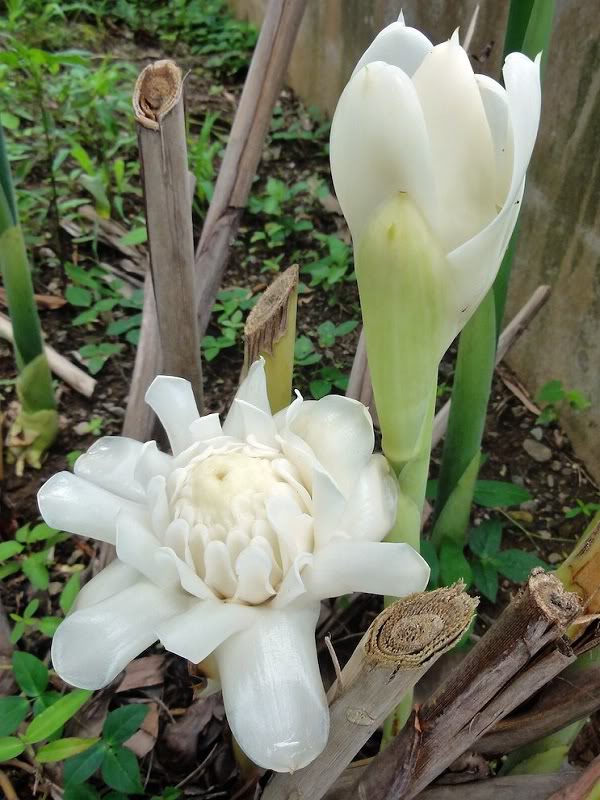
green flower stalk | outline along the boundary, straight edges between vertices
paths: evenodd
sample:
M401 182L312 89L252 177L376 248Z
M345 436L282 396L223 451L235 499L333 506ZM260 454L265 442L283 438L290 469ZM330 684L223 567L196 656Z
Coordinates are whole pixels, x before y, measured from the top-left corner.
M25 463L38 468L41 464L41 458L56 436L58 429L58 420L50 370L45 355L25 245L18 219L8 160L2 132L0 127L0 267L13 328L15 359L19 373L16 388L21 407L9 433L8 442L9 452L16 462L18 473L22 471Z
M432 419L440 358L491 288L518 217L526 172L537 133L540 108L539 64L518 53L509 55L504 68L506 90L490 78L475 75L457 34L435 48L422 33L406 26L402 17L378 35L357 65L339 101L332 124L330 150L332 174L337 195L352 235L369 365L383 440L383 449L398 478L401 490L396 523L388 538L419 547L420 521L428 470ZM402 723L407 709L402 708L395 721Z

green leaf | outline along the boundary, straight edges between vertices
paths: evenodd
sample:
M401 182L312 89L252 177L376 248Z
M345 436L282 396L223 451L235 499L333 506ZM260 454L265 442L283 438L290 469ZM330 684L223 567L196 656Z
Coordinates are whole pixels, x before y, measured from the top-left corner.
M67 722L92 695L90 690L76 690L64 696L49 708L44 711L29 724L24 736L26 743L33 744L45 739Z
M60 761L84 752L99 741L99 737L89 738L84 738L68 737L50 743L44 746L36 752L36 760L42 763L46 763Z
M18 697L4 697L0 699L0 737L9 736L14 733L26 717L29 712L29 703L26 698Z
M535 397L536 402L539 404L547 404L554 405L563 400L565 396L565 392L561 381L557 380L552 380L547 383L540 389Z
M443 585L450 585L461 579L464 581L467 587L471 585L473 576L471 568L469 563L466 559L462 547L455 541L446 537L442 542L439 558L440 562L440 572Z
M71 152L72 157L76 160L85 172L89 175L94 175L96 171L93 163L87 152L85 150L80 144L77 144L72 147Z
M100 796L96 790L92 786L86 785L68 784L65 788L63 798L63 800L100 800Z
M309 385L309 389L313 398L316 400L318 400L325 396L329 394L332 388L332 385L328 380L317 379L310 382Z
M64 780L67 785L74 785L81 784L96 772L102 763L107 752L107 747L104 742L100 741L91 747L78 755L72 757L65 761L64 770Z
M65 298L71 305L88 308L93 303L93 295L89 290L82 287L74 285L69 285L65 292Z
M475 485L474 496L473 498L475 503L483 507L492 508L515 506L532 499L530 493L524 488L510 482L487 480L478 480Z
M143 792L137 758L133 752L121 746L108 749L100 771L105 782L109 787L127 794L139 793Z
M80 574L77 572L72 575L67 581L60 595L59 604L63 613L67 614L74 602L80 589Z
M486 520L477 528L471 529L469 536L469 546L471 551L483 559L493 557L499 551L502 539L502 534L503 524L497 520Z
M7 577L21 570L21 564L18 562L11 562L0 567L0 581Z
M59 532L57 529L51 527L45 523L39 523L32 528L27 535L27 543L34 543L47 540Z
M492 563L475 560L472 564L474 582L479 591L492 602L496 602L498 587L498 574L496 568Z
M13 114L7 111L2 111L0 114L0 124L5 128L9 130L16 130L19 128L20 122L19 118Z
M6 761L16 757L22 753L25 749L25 745L19 738L13 737L2 737L0 740L0 762Z
M58 701L63 695L56 691L51 690L44 692L34 700L33 707L34 716L38 716L43 711Z
M103 727L103 736L108 743L115 745L121 744L128 739L139 729L147 715L148 711L148 706L143 704L129 704L121 707L109 713Z
M53 616L46 616L38 620L37 624L40 631L47 637L53 637L60 624L63 620L62 618Z
M420 544L421 555L429 565L431 572L428 588L435 588L439 585L440 567L439 559L435 548L433 544L430 540L422 540Z
M120 244L124 246L134 246L142 244L146 242L148 238L146 226L142 226L132 230L120 238Z
M28 653L18 651L13 653L12 659L12 663L15 679L22 691L27 695L32 697L36 697L42 694L48 685L49 675L47 667L38 659L34 656Z
M23 572L31 582L35 588L43 591L47 590L49 583L49 574L47 568L39 556L43 556L44 561L47 557L47 552L42 553L37 553L23 560L21 566Z
M15 540L0 543L0 561L3 561L13 557L15 555L19 554L23 549L23 545Z
M464 540L471 510L471 501L480 463L480 451L477 451L464 473L454 486L434 526L432 533L432 541L438 547L443 540L449 538L461 543L461 548Z
M499 552L492 561L500 573L509 579L517 583L525 581L528 577L532 569L536 567L546 567L546 563L533 553L516 549L510 549Z

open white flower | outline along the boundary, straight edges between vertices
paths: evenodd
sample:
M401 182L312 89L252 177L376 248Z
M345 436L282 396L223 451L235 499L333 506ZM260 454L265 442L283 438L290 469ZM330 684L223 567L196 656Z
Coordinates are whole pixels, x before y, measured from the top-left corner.
M109 683L131 660L155 641L196 664L213 655L218 669L229 723L240 746L256 764L282 772L305 767L324 747L328 734L328 711L317 661L314 633L321 599L358 591L400 596L426 588L429 570L419 555L407 545L381 543L396 518L397 486L384 457L373 454L374 439L371 418L362 404L337 395L306 403L300 397L273 418L268 403L263 362L258 361L240 387L223 427L216 414L199 417L189 383L179 378L158 377L145 397L166 429L174 455L159 452L154 441L144 444L122 437L103 437L75 463L75 474L59 472L41 488L38 499L43 518L50 526L115 544L118 558L82 589L73 611L55 633L52 650L53 667L69 684L96 689Z

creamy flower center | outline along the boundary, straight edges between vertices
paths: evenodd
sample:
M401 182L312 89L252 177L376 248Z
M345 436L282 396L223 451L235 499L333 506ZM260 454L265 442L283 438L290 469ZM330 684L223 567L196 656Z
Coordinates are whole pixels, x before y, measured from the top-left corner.
M188 525L187 553L196 572L219 597L256 605L274 596L296 556L313 550L313 526L312 519L299 493L298 477L289 461L280 457L266 457L259 452L233 450L197 457L179 471L170 493L170 509L174 520L183 519ZM178 556L186 559L186 554L175 546Z
M210 527L221 526L225 530L231 529L240 519L266 519L265 501L266 496L279 480L274 472L271 459L252 457L238 453L221 454L190 464L187 480L187 500L193 508L195 517L193 523L201 523Z

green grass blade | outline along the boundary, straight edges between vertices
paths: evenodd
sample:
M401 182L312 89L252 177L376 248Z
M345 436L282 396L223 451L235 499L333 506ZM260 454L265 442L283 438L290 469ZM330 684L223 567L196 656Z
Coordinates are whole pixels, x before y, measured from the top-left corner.
M4 231L6 227L17 224L17 213L8 158L7 154L2 126L0 124L0 186L1 190L0 195L0 233Z

